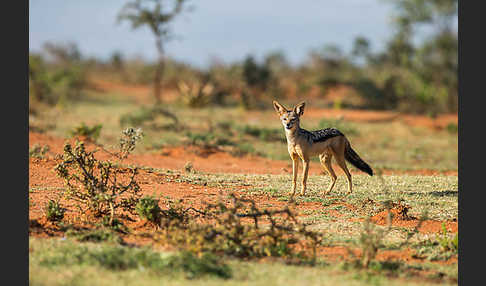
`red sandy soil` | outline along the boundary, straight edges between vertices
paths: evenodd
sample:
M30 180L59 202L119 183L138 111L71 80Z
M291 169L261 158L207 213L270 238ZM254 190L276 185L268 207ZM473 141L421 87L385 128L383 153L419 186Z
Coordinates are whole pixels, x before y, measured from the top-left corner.
M59 194L54 188L63 186L63 182L56 177L52 168L55 164L54 160L30 159L29 170L29 187L48 187L52 189L38 190L30 194L30 201L35 203L29 207L29 217L30 221L29 232L31 236L45 238L66 236L57 225L48 221L44 215L44 207L50 199L59 199ZM172 201L181 200L185 207L191 207L202 210L205 202L216 202L222 198L222 189L185 183L169 182L165 180L170 175L161 175L142 170L137 177L144 195L162 194L161 207L166 209L167 195ZM287 205L299 217L304 217L304 211L323 209L322 204L317 202L304 202L294 205L279 201L269 195L245 195L242 191L246 187L238 187L236 191L239 195L252 199L256 202L258 208L281 209ZM140 236L141 233L151 233L154 229L151 225L139 220L131 221L126 220L122 222L134 232L122 237L125 243L136 245L152 245L158 250L171 249L166 246L154 244L151 238ZM318 256L333 261L345 259L351 259L349 251L353 252L355 257L361 257L361 250L356 248L351 249L341 246L318 248ZM89 214L79 213L73 204L66 200L61 198L60 202L67 210L63 220L73 224L79 228L92 228L93 226L84 221L90 218ZM380 261L403 261L417 263L424 261L413 257L414 250L410 249L402 250L379 250L376 259ZM440 228L420 228L419 232L441 232ZM338 202L328 207L343 205L352 210L356 210L355 206L341 202ZM457 257L453 257L448 260L435 262L441 264L457 263ZM378 224L383 224L379 219L384 215L380 213L372 219ZM337 217L342 216L336 210L330 210L329 215ZM453 223L453 227L447 227L450 232L457 232L457 223ZM402 227L414 227L413 223Z
M288 162L275 161L254 156L244 157L233 157L227 153L216 151L210 154L201 154L200 150L193 147L177 147L164 150L160 153L150 154L132 154L122 163L129 164L134 164L147 167L182 170L187 162L192 162L194 170L211 173L238 173L261 174L290 174L292 168ZM63 187L63 181L57 177L53 169L60 159L55 159L55 154L61 154L64 142L68 141L73 143L74 139L65 140L47 135L29 132L29 145L39 144L49 146L50 151L45 159L30 158L29 165L29 188L47 188L47 190L34 193L34 199L39 192L44 196L37 198L42 200L42 205L52 198L51 194L56 193L54 189ZM167 183L162 175L142 171L138 176L141 187L149 192L156 190L175 199L188 199L196 203L201 201L215 199L219 193L217 189L182 183ZM397 226L414 227L419 221L407 216L406 211L404 215L396 214L392 223ZM442 222L424 221L420 229L426 232L437 232L441 231ZM263 204L270 204L275 207L284 207L286 203L275 199L268 195L259 197L258 201ZM322 208L322 204L309 202L300 204L295 209L299 211ZM429 170L411 172L407 171L398 172L384 171L386 173L433 175L439 173ZM381 225L386 224L386 215L384 211L371 219L376 223ZM96 153L97 158L103 160L114 159L107 153L101 150ZM457 222L446 222L447 231L457 232ZM319 174L321 167L317 164L311 167L310 173ZM356 208L352 205L341 202L340 204L352 210ZM30 213L40 215L43 211L33 208ZM86 146L90 150L96 147L87 141ZM339 212L330 210L330 215L340 216ZM457 172L445 172L449 175L457 175ZM242 185L240 189L246 188Z
M29 187L37 189L29 195L31 203L29 210L29 232L31 236L44 238L65 236L64 232L60 230L59 226L47 220L44 214L44 208L50 199L60 199L61 205L67 209L64 221L72 224L79 228L92 228L93 224L86 223L86 220L93 221L89 214L79 212L73 203L60 197L59 192L56 188L63 188L63 181L57 177L53 169L56 163L55 159L30 159L29 166ZM165 209L168 201L167 196L173 201L180 200L185 207L192 207L196 209L203 209L205 202L215 202L223 198L223 189L186 183L167 182L166 178L176 178L178 175L164 175L142 170L137 176L143 195L162 195L160 206ZM235 191L239 195L255 200L258 208L281 209L287 205L299 217L304 217L304 211L323 209L322 204L317 202L304 202L294 205L276 199L269 195L246 195L243 191L245 186L238 186ZM136 219L133 221L123 220L124 224L135 232L123 236L124 243L135 245L153 245L153 240L149 238L142 238L139 233L150 233L154 229L151 225ZM413 258L414 250L406 249L404 250L393 250L379 251L376 259L380 261L400 260L411 262L420 262L424 260ZM331 260L348 259L352 258L346 247L335 246L318 248L318 256ZM442 231L440 227L429 228L425 225L418 230L425 233ZM340 201L328 207L343 205L351 210L356 210L355 206ZM382 224L384 215L380 213L371 219L378 224ZM457 232L457 223L447 222L448 231ZM436 262L443 264L457 263L457 256L446 261ZM336 210L330 210L329 215L337 217L342 216ZM350 249L356 257L360 257L361 253L359 249ZM414 228L413 220L400 226ZM167 246L156 245L156 249L167 249ZM394 219L394 225L404 220L400 218Z
M458 233L458 225L457 221L445 221L429 220L425 220L420 223L419 219L409 215L408 214L409 207L402 205L398 204L389 210L392 216L391 224L394 226L397 226L409 228L413 228L418 227L418 231L425 233L438 233L442 232L443 223L449 233ZM388 211L386 210L377 214L371 218L371 221L379 225L388 225Z
M182 146L178 147L164 148L155 153L137 154L132 155L123 163L132 164L136 164L156 168L173 169L182 170L187 162L191 162L195 170L203 172L216 173L234 173L257 174L291 174L292 171L291 160L285 161L275 160L254 156L234 157L227 153L216 150L203 150L200 148L192 146ZM51 154L61 154L65 141L75 142L73 139L69 140L62 139L39 133L29 132L29 146L36 144L45 145L49 146ZM397 174L424 175L436 175L440 174L457 176L457 171L414 170L403 171L399 170L382 170L384 175ZM309 173L311 175L323 174L322 168L319 163L311 162ZM106 159L110 155L100 150L100 159ZM334 165L334 169L339 176L344 174L338 166ZM352 168L351 173L362 173Z
M29 194L29 235L37 237L61 237L65 235L57 225L46 220L44 213L44 208L50 199L60 199L61 204L67 209L64 220L78 227L94 227L86 222L89 214L79 212L73 203L60 197L59 189L64 187L63 180L57 177L53 168L59 161L55 155L61 154L65 140L73 143L74 139L67 140L39 133L29 132L29 147L35 144L48 145L50 150L45 159L29 158L29 189L35 190ZM234 157L227 153L216 150L203 150L197 147L181 146L182 147L165 148L154 153L132 154L122 163L142 166L175 170L183 170L186 163L191 162L195 171L213 173L280 174L290 174L292 169L290 162L273 160L254 156ZM201 209L205 202L215 202L221 199L223 194L229 194L226 189L170 181L166 179L176 179L177 175L156 174L142 169L136 178L144 195L162 195L160 204L163 209L169 200L182 200L182 205ZM399 120L411 125L427 127L433 129L443 129L450 123L457 124L457 114L449 115L441 115L434 119L424 116L404 115L394 112L323 109L308 108L305 116L319 118L328 117L337 118L341 117L349 121L386 122ZM247 186L237 186L232 189L235 194L253 199L259 208L281 208L288 206L300 218L312 211L322 210L324 208L320 202L305 202L294 204L278 200L270 195L249 194L243 191ZM113 91L132 96L140 103L153 103L151 90L149 86L119 84L95 79L93 83L96 88L103 91ZM135 245L153 245L153 239L145 238L137 233L150 233L154 228L145 222L136 220L122 220L125 225L134 230L134 233L123 236L124 242ZM414 256L414 249L402 250L379 250L376 259L382 261L424 262ZM391 211L394 215L392 225L413 229L420 223L418 219L409 215L405 206L395 205ZM422 233L441 233L443 222L448 232L457 233L459 224L455 221L441 221L425 220L417 230ZM318 248L318 256L331 260L351 259L348 249L342 246ZM383 170L383 174L452 175L457 176L457 171L442 172L430 170L406 171ZM331 208L337 205L342 205L354 212L358 211L356 206L340 201L326 207L329 215L338 218L343 214ZM372 223L386 226L388 213L384 211L371 218ZM310 171L311 175L322 174L320 165L312 161ZM112 159L108 153L100 150L95 156L103 160ZM457 256L446 261L434 262L442 264L457 264ZM350 249L358 258L362 252L358 249ZM336 165L334 169L342 176L341 170ZM88 150L94 147L87 143ZM162 247L155 244L156 249ZM173 93L168 96L175 98Z

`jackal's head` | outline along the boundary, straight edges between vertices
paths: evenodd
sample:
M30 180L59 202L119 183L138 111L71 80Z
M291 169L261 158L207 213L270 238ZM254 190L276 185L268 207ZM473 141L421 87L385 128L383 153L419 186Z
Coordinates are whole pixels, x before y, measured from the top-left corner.
M305 102L302 102L295 106L292 110L288 110L283 106L276 101L273 101L273 105L275 109L278 114L283 125L286 130L292 130L298 127L300 123L299 119L300 119L301 114L302 116L304 112Z

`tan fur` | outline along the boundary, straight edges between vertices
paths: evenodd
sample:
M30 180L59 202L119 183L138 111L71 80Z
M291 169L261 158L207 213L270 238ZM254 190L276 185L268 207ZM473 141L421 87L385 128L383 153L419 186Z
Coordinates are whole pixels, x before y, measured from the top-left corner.
M331 182L325 194L328 194L334 187L337 177L331 165L331 160L333 156L340 167L344 172L347 178L348 186L348 193L352 193L352 182L351 175L346 165L344 153L347 141L346 137L342 136L333 137L321 142L310 142L303 136L299 134L298 129L300 129L299 123L299 118L303 115L305 103L301 103L295 106L291 112L274 100L273 104L284 126L287 139L289 153L293 163L293 175L291 195L292 200L296 191L298 171L299 167L299 157L303 164L301 195L305 195L310 158L314 156L319 156L320 161L323 168L331 177ZM286 128L287 124L292 124L291 129ZM294 119L293 124L290 120Z

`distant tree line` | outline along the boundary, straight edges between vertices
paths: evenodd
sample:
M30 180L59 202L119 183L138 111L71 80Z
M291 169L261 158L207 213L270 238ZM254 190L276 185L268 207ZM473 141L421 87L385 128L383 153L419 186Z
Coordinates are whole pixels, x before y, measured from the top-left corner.
M216 60L205 70L165 57L163 45L171 36L168 24L183 10L186 1L178 0L172 2L172 6L165 5L170 1L138 0L130 2L123 7L119 15L119 20L129 20L134 28L146 25L151 29L155 37L159 58L156 62L148 62L141 59L126 59L121 52L115 51L109 60L87 59L83 58L74 44L58 45L47 43L43 54L29 54L29 74L30 94L35 100L54 103L64 96L72 98L78 96L79 90L85 83L87 71L128 83L153 84L155 103L163 102L162 89L177 90L190 106L201 106L213 104L226 105L238 104L245 108L268 108L268 102L275 98L286 99L312 96L325 99L334 88L345 87L361 99L359 103L345 99L340 105L345 107L395 110L433 115L445 112L458 112L458 69L457 0L381 0L394 6L393 23L394 32L382 51L372 52L370 41L364 36L356 37L351 52L345 53L336 45L326 45L309 53L307 61L295 66L290 64L282 52L276 51L269 53L260 62L251 54L236 62L226 63ZM417 44L414 39L420 29L429 31L427 38Z

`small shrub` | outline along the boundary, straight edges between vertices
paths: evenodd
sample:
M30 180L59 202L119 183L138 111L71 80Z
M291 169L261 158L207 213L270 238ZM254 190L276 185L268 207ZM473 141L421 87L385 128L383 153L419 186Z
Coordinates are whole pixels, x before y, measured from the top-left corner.
M457 252L458 248L458 234L456 233L454 237L451 238L448 234L444 222L442 225L442 235L438 240L439 244L445 252L446 251L450 251Z
M432 261L444 261L458 254L458 236L457 232L453 237L448 234L444 224L441 226L443 227L442 234L438 238L434 239L429 239L422 241L415 245L417 249L416 253L412 256L415 258L426 259Z
M65 210L59 203L59 202L53 200L49 200L45 210L46 218L50 221L59 221L63 219L64 217Z
M209 147L215 145L211 143L213 143L215 138L215 135L211 133L194 133L189 131L185 134L187 138L190 145L194 145L204 147Z
M264 141L272 142L273 141L286 142L286 139L281 130L276 128L265 128L248 125L243 125L245 126L237 127L237 130L243 134L249 135L260 139Z
M133 152L136 146L137 142L141 140L143 136L143 132L141 128L139 128L135 129L130 127L122 131L122 136L119 141L119 146L120 150L118 156L119 158L124 159L132 152Z
M211 102L211 96L214 88L212 84L205 82L199 82L197 81L189 85L183 81L178 82L178 89L181 96L185 105L191 108L198 108L206 106Z
M391 222L391 218L389 216L389 221L390 221L388 229L384 230L383 229L379 229L370 222L369 216L363 223L363 229L360 235L360 239L359 241L363 252L362 257L362 267L368 268L370 264L376 256L378 250L381 246L382 241L384 237L390 229ZM390 216L392 214L389 212Z
M48 145L40 146L40 145L36 143L30 148L29 149L29 157L34 158L40 158L38 159L44 158L46 153L49 151L49 147Z
M192 162L188 161L184 166L184 171L187 173L193 173L195 172Z
M75 201L81 209L90 210L97 217L108 214L110 215L110 225L113 225L114 219L119 208L130 212L134 212L134 208L138 201L140 188L135 178L138 173L138 168L121 168L116 166L110 161L100 161L93 156L96 151L87 151L83 142L77 141L74 148L67 142L64 147L63 161L55 166L55 170L58 176L64 179L67 189L65 193L66 197ZM128 180L119 179L119 175L127 172L129 176ZM126 152L120 151L125 155L133 149L129 147Z
M67 101L79 99L82 95L83 91L87 85L87 66L81 62L79 57L72 57L77 48L71 45L70 47L63 47L59 45L47 44L51 47L47 51L50 55L54 57L54 63L45 60L43 56L38 54L29 53L29 88L30 108L36 109L36 106L42 105L51 106L64 103Z
M182 128L179 123L177 116L159 105L156 105L152 107L144 107L131 113L128 113L121 116L119 120L121 126L131 125L132 126L140 126L151 123L155 128L155 120L159 117L167 118L173 121L165 127L170 126L176 129Z
M458 128L457 124L453 123L449 123L446 127L447 131L451 134L457 134L458 130Z
M235 143L226 136L216 133L195 133L188 131L190 132L186 132L186 140L187 144L201 147L206 148L216 148L220 146L233 146L237 144Z
M90 127L83 122L78 126L74 127L70 132L71 136L80 136L86 138L87 140L95 142L98 138L100 134L102 128L102 124L98 124L91 127Z
M116 217L112 219L110 215L104 215L102 219L101 225L114 231L123 233L127 233L129 232L128 228L124 225L122 221L116 218Z
M248 143L238 143L235 147L235 148L231 150L230 154L237 157L242 156L249 154L259 154L255 149L252 144Z
M147 197L140 198L135 208L136 211L140 217L145 219L154 223L159 223L160 221L160 214L161 210L158 204L159 202L160 201L151 196Z

